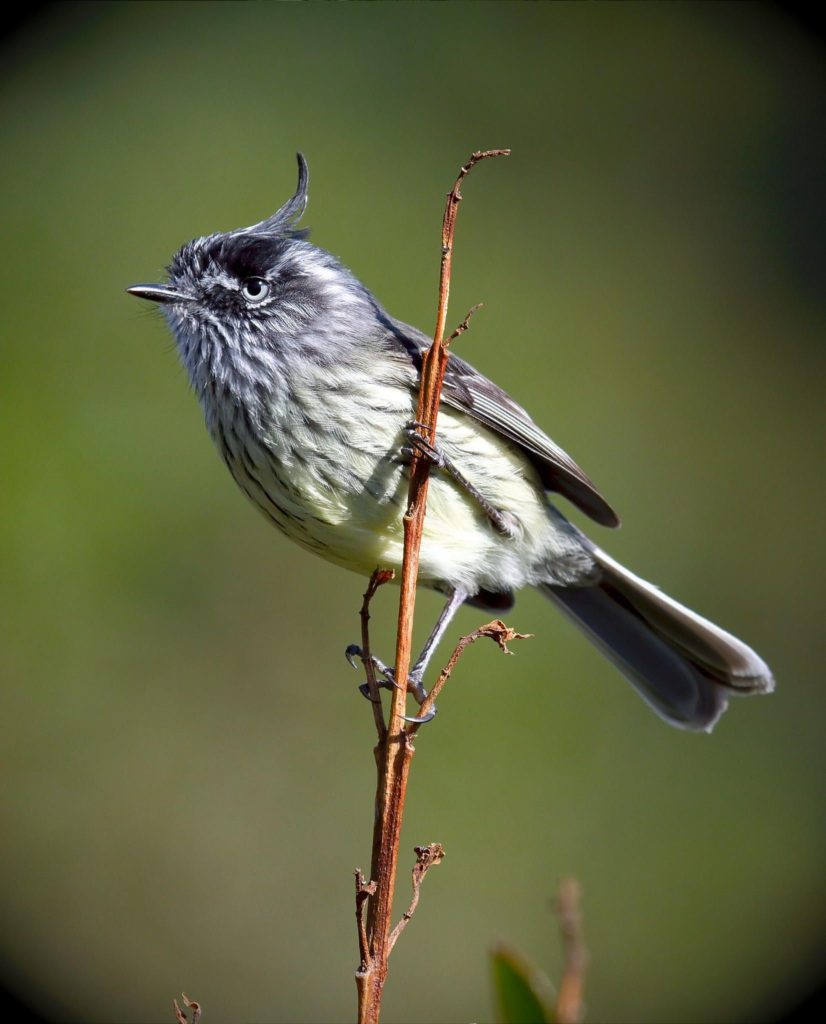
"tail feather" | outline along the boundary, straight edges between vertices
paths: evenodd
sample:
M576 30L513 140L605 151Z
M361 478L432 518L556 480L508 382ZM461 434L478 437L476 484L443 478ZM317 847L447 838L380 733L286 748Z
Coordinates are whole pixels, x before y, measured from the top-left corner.
M775 687L772 675L764 661L746 644L662 593L659 589L625 569L598 548L591 549L603 573L595 585L576 588L544 584L541 588L624 674L653 709L670 723L683 728L710 731L725 709L729 694L769 693Z

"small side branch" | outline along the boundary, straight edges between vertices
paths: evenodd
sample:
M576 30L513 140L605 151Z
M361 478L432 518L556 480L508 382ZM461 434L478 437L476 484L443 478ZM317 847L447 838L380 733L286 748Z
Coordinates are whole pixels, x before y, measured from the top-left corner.
M369 959L369 950L364 918L364 906L369 897L375 893L376 882L366 882L362 872L359 868L355 873L355 893L356 915L359 938L361 971L365 970Z
M395 574L393 570L377 568L372 574L366 591L363 596L363 600L360 612L362 641L362 658L365 669L369 698L372 706L379 742L383 740L386 733L386 727L378 682L376 678L375 666L371 652L369 632L370 606L372 600L380 586L385 584L394 578Z
M588 961L588 955L584 940L580 903L581 897L581 888L576 878L568 878L561 881L554 909L559 922L564 954L563 972L557 995L556 1012L557 1024L579 1024L583 1015L583 999L585 972Z
M415 912L419 900L420 888L424 878L430 867L440 863L444 857L444 849L440 843L432 843L425 847L415 847L414 852L418 856L412 872L413 895L409 907L393 930L388 941L388 955L392 950L398 938Z
M513 653L507 646L508 642L530 638L533 634L522 634L514 631L501 620L497 619L485 624L471 633L460 638L450 658L421 707L418 716L424 718L430 712L461 656L467 648L481 638L489 638L496 642L502 652L509 655ZM420 723L409 723L407 729L414 736L420 727Z
M477 310L483 307L484 303L481 302L476 304L469 310L464 319L454 330L444 343L445 347L449 347L453 341L460 337L463 333L469 329L471 317L475 314Z

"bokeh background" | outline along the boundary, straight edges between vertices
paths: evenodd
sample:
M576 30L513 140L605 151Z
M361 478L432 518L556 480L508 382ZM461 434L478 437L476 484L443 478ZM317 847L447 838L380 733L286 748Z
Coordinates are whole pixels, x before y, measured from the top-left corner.
M208 1023L348 1021L355 1013L352 869L369 866L374 726L342 651L356 637L363 581L291 547L242 499L212 449L163 322L123 292L130 283L157 279L175 248L193 236L260 220L293 192L297 148L310 160L313 240L340 255L397 316L430 329L434 318L442 196L472 149L511 145L514 155L474 171L460 216L450 320L486 301L460 351L514 394L593 477L624 518L623 530L598 540L643 575L755 644L777 671L777 695L734 704L712 737L667 729L571 627L534 594L524 594L508 622L537 636L506 659L479 645L469 652L417 746L403 849L438 839L448 851L394 957L385 1005L388 1022L492 1020L487 949L509 939L555 976L561 959L550 897L563 874L581 879L589 949L588 1020L608 1022L772 1021L818 982L824 941L824 469L824 49L782 10L756 5L99 4L47 7L3 43L0 132L3 221L0 536L2 719L0 954L5 983L54 1020L94 1022L170 1021L170 998L183 990L203 1003ZM376 648L390 653L397 593L387 587L374 607ZM437 598L421 597L419 631L436 615ZM482 621L465 610L455 634Z

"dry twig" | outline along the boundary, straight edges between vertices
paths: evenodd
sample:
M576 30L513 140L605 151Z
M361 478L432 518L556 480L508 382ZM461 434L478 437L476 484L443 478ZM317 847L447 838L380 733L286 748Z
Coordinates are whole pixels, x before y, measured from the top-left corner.
M201 1007L198 1002L189 999L185 993L182 993L182 999L185 1009L190 1009L192 1012L192 1020L188 1021L186 1014L179 1005L177 999L173 999L173 1006L177 1024L197 1024L201 1016Z
M444 849L440 843L432 843L425 847L415 847L414 852L418 856L412 872L413 895L409 907L393 930L388 941L388 955L392 950L398 938L415 912L419 898L421 884L430 867L439 864L444 857Z
M362 658L365 669L368 691L368 695L372 705L379 742L383 740L386 733L386 727L380 695L380 691L371 652L369 633L369 609L371 601L379 587L393 579L395 574L392 570L376 568L371 576L367 590L363 596L363 601L360 613L361 621L362 645Z
M523 634L515 632L502 621L497 619L490 622L480 627L471 633L460 638L447 664L440 674L435 684L420 708L419 717L426 717L427 713L431 710L464 650L480 638L487 637L495 641L504 654L513 654L506 645L510 641L530 638L533 634ZM410 723L406 729L411 735L415 735L419 728L421 723Z
M376 882L366 882L361 870L355 870L356 894L356 916L359 935L360 957L360 970L365 970L369 957L369 949L366 930L364 922L364 905L367 899L375 893Z

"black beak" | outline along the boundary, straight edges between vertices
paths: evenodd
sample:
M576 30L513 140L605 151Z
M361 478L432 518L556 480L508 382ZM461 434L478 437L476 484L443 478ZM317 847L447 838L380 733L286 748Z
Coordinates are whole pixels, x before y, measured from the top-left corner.
M132 286L126 289L127 292L137 297L165 304L171 303L188 301L191 297L169 286L157 284L144 284Z

